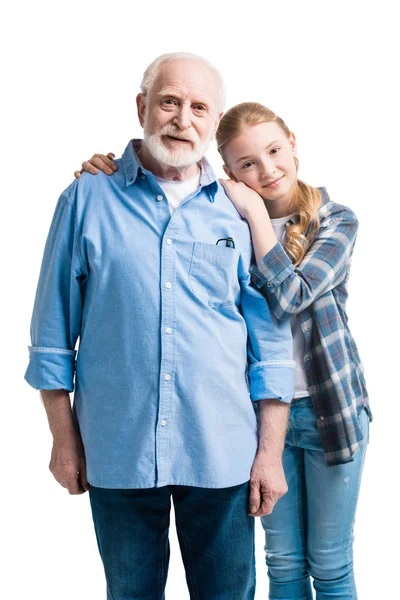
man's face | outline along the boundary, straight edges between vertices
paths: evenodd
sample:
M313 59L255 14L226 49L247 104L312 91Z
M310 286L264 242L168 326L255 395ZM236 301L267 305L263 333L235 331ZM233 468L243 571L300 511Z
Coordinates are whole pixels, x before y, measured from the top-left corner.
M217 114L218 92L218 83L213 73L203 64L191 59L170 61L162 65L147 98L140 94L137 98L139 118L144 130L145 143L151 154L161 163L174 167L188 167L197 163L204 155L214 135L222 113Z

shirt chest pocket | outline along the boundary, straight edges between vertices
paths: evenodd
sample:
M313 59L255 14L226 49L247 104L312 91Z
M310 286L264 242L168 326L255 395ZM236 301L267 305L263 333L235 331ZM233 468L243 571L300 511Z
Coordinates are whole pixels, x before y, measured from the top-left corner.
M217 245L195 242L193 248L189 271L189 284L196 297L212 307L227 303L232 303L234 300L234 293L235 284L238 284L237 266L239 254L237 250L221 244Z

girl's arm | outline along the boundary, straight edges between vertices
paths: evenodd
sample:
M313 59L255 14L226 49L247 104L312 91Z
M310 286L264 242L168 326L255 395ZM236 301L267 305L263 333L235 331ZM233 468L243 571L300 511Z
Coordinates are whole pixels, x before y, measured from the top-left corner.
M319 231L316 238L307 252L302 262L295 268L281 245L277 243L256 265L251 268L253 281L267 299L275 316L279 319L288 318L301 312L326 293L341 284L347 279L350 263L358 228L358 221L353 212L343 207L338 216L322 219Z
M75 178L79 178L81 174L85 171L90 173L94 175L98 174L99 170L103 172L108 175L112 175L118 168L113 159L115 159L115 155L111 152L106 155L98 154L94 154L89 160L82 163L82 167L80 171L75 171L74 174Z
M274 232L268 212L260 195L242 182L235 182L232 180L219 179L229 198L239 213L248 223L251 231L252 243L255 256L257 263L273 248L278 241Z
M348 208L332 203L333 210L326 210L326 214L322 214L319 232L301 263L295 267L281 245L271 233L272 226L269 218L262 215L261 207L267 213L260 196L244 184L222 182L231 200L239 212L249 222L257 265L251 268L252 280L268 300L275 317L279 319L289 318L301 312L324 294L344 282L347 277L358 228L357 216Z

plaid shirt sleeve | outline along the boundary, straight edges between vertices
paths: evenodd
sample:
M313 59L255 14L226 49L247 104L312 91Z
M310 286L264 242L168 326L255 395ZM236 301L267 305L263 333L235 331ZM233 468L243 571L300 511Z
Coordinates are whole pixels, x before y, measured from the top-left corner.
M301 312L309 306L320 297L346 280L348 274L352 252L356 238L358 227L358 221L356 216L350 209L336 204L336 209L324 215L320 220L320 228L316 238L307 252L302 262L295 268L279 242L256 265L251 267L252 279L255 284L269 301L272 311L278 319L288 318Z

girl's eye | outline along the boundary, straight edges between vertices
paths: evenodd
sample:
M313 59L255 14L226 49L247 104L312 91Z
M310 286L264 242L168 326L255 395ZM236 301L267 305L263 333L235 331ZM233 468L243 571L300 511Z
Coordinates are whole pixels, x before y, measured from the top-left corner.
M250 161L247 162L242 165L242 169L246 169L250 167L253 163Z
M273 149L272 147L271 154L275 154L281 149L278 147L274 147Z

